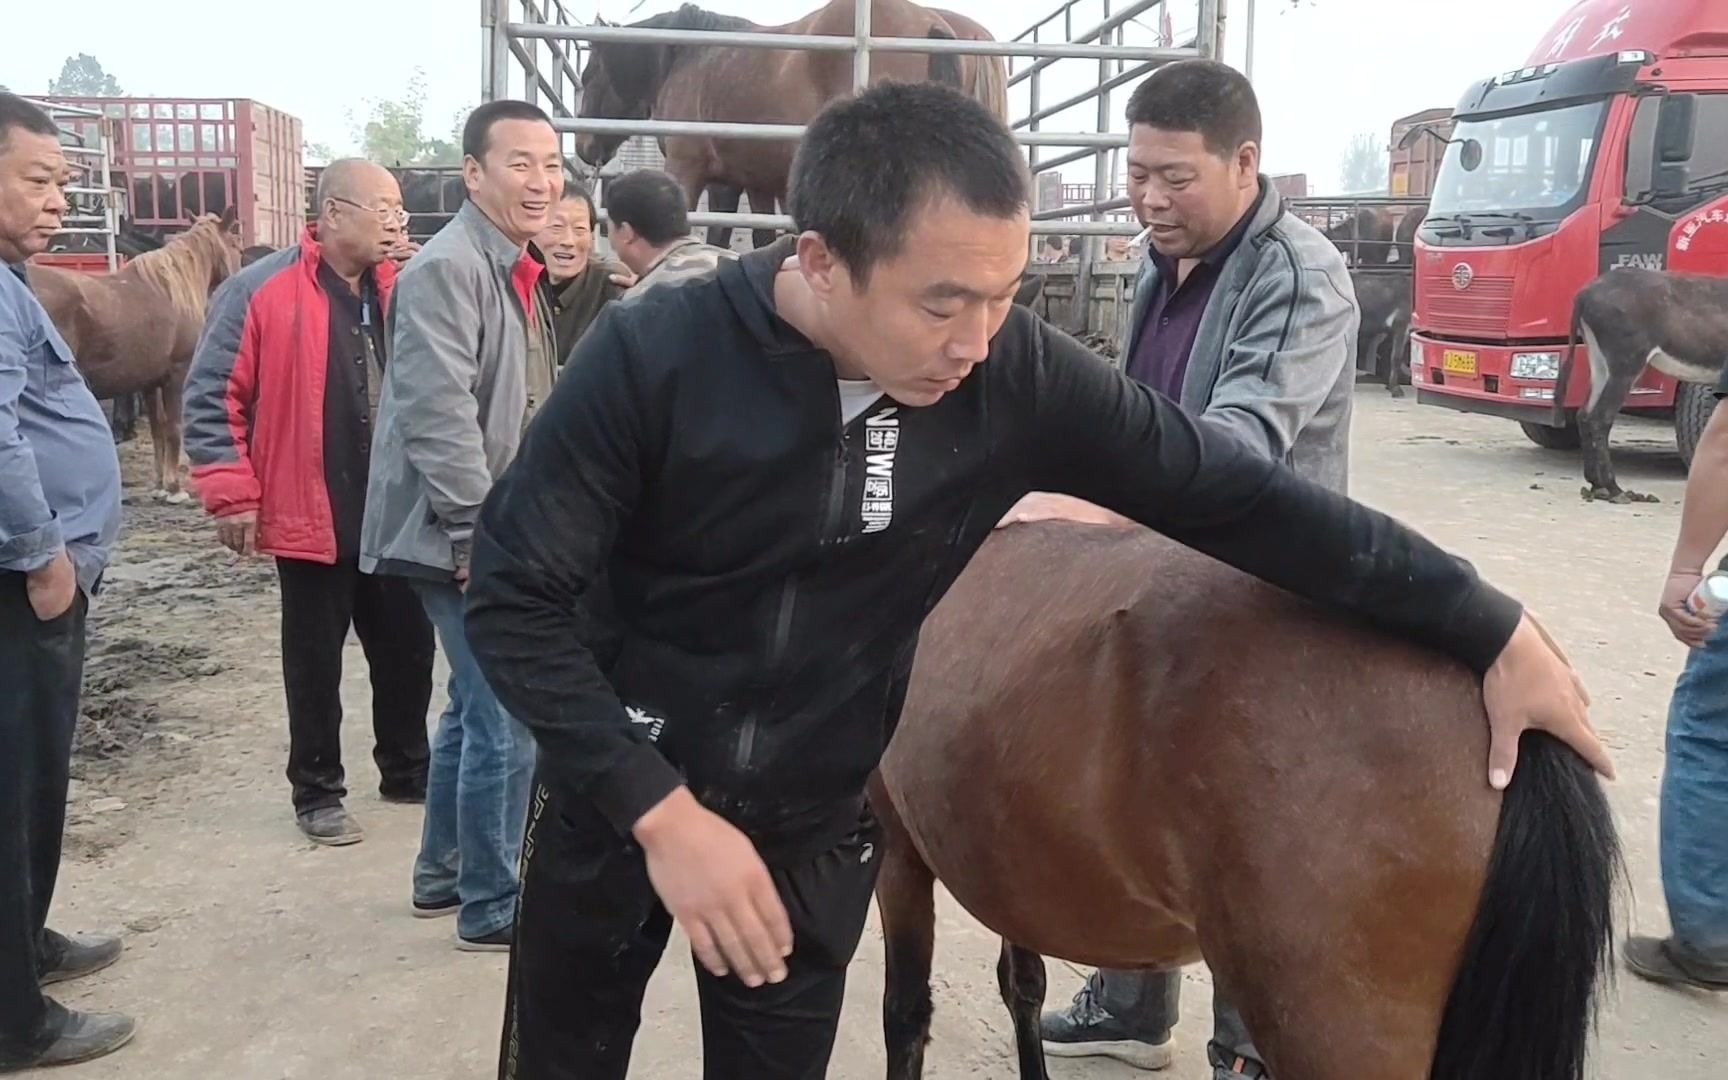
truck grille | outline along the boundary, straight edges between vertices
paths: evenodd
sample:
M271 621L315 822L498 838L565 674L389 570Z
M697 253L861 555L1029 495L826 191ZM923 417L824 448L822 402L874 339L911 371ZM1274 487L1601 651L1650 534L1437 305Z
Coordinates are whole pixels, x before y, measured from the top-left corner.
M1423 284L1426 301L1423 307L1423 323L1425 328L1442 335L1498 338L1506 335L1509 324L1512 304L1513 278L1507 277L1477 276L1465 290L1456 289L1449 273L1434 272L1426 275Z

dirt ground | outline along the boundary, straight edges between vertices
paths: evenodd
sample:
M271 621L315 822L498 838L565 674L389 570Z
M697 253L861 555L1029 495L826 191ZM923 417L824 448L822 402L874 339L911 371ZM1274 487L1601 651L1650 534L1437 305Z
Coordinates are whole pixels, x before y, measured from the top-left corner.
M108 1059L54 1075L163 1080L469 1080L494 1075L505 960L454 951L452 921L408 917L409 870L419 835L420 809L381 803L365 717L369 692L357 645L348 651L346 752L352 808L368 831L364 843L339 850L311 846L295 831L283 771L287 749L273 568L222 551L196 507L154 504L139 486L149 448L143 440L124 448L129 483L125 539L94 621L66 860L53 920L56 927L124 930L129 954L109 972L59 989L71 1006L127 1009L142 1022L135 1044ZM1510 423L1420 407L1365 386L1358 395L1353 488L1357 496L1422 528L1537 608L1566 643L1596 697L1596 719L1616 754L1621 777L1611 794L1628 849L1640 929L1664 929L1655 833L1664 710L1684 653L1651 612L1677 522L1684 472L1663 424L1623 423L1615 448L1622 481L1662 497L1657 505L1611 506L1582 503L1576 455L1537 451ZM1596 1058L1600 1075L1611 1080L1719 1080L1728 1043L1728 999L1659 990L1626 975L1614 990ZM950 902L941 908L929 1077L1014 1076L1008 1019L995 990L996 940ZM699 1077L699 1029L687 954L676 941L649 991L632 1077L656 1080ZM856 962L832 1078L880 1078L881 945L873 923ZM1188 972L1175 1077L1201 1080L1210 1025L1209 986L1200 967ZM1052 1077L1097 1080L1142 1075L1114 1064L1052 1061ZM1052 1000L1065 1000L1081 980L1078 968L1051 963Z

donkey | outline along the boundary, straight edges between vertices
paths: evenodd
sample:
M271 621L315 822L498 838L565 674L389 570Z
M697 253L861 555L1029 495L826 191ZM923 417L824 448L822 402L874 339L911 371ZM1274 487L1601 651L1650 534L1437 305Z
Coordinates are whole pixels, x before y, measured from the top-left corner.
M1603 274L1579 293L1575 301L1572 340L1586 344L1590 369L1589 397L1577 417L1585 482L1582 498L1619 504L1656 501L1653 496L1626 491L1618 485L1611 462L1609 436L1617 415L1646 365L1683 382L1712 385L1720 379L1728 352L1728 279L1635 268L1617 268ZM1561 413L1577 350L1569 349L1555 390L1555 410Z

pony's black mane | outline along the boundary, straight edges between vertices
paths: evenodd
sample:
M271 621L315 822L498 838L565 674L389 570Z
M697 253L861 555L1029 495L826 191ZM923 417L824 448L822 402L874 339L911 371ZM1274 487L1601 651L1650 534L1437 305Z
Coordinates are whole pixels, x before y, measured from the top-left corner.
M693 4L685 4L676 10L653 16L634 25L651 28L682 29L717 31L748 30L754 28L756 24L745 18L708 11Z

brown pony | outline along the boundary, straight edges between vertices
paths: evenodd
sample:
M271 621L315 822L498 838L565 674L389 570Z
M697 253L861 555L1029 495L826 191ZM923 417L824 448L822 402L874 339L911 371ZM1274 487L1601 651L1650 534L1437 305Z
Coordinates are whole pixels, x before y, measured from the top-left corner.
M828 102L852 93L852 55L847 53L689 45L595 43L581 74L580 117L806 125ZM794 141L671 136L659 139L666 170L681 183L692 210L707 188L713 210L736 210L740 193L748 194L752 210L767 214L786 198ZM871 81L936 81L967 91L1006 119L1006 80L1003 59L903 53L877 52L871 56ZM647 28L843 36L854 34L854 0L834 0L801 20L778 26L759 26L741 18L716 14L691 5L629 25ZM954 39L958 35L943 14L906 0L871 0L872 34L877 36ZM579 134L575 150L588 165L599 167L611 160L626 137L607 134ZM961 37L989 40L988 32L969 19ZM709 242L725 246L731 229L718 225L709 230ZM754 230L753 241L760 248L774 239L771 230Z
M31 266L28 271L34 291L70 346L78 366L96 398L106 400L142 392L148 410L154 450L158 497L179 503L189 498L180 483L182 389L203 324L209 294L239 268L241 245L233 209L220 217L204 214L160 248L137 256L115 274L90 275L47 266Z
M1338 617L1147 530L1053 523L1012 526L990 537L924 626L904 713L870 793L888 832L877 896L886 942L884 1019L890 1080L919 1078L929 1033L934 881L1004 941L998 981L1014 1022L1021 1077L1046 1078L1037 1022L1046 987L1042 955L1116 968L1176 967L1204 959L1232 997L1277 1080L1581 1080L1599 983L1610 958L1620 849L1602 790L1583 761L1553 738L1532 734L1504 798L1485 783L1488 730L1479 680L1458 662Z

